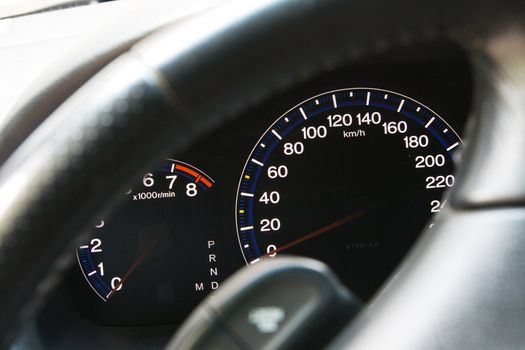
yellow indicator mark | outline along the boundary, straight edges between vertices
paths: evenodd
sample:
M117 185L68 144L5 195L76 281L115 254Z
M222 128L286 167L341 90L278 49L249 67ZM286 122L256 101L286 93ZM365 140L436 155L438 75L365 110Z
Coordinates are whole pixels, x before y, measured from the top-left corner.
M246 179L250 179L250 176L249 175L245 175L244 178Z
M239 213L243 214L245 211L243 210L239 210Z

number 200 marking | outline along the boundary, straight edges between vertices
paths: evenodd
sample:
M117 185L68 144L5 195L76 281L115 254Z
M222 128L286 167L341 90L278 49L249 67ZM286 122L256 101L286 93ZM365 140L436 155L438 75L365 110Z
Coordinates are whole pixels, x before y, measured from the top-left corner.
M444 155L440 154L436 155L417 156L415 159L416 163L415 168L423 168L442 167L445 163L445 159Z

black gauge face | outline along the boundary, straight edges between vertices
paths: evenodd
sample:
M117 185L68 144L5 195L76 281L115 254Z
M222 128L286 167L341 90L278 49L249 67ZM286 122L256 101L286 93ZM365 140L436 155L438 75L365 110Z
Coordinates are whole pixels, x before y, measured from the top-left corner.
M432 214L439 212L444 203L443 196L445 190L454 184L452 155L460 148L461 140L444 119L425 106L405 96L389 91L367 88L352 88L328 92L311 98L292 108L273 123L257 142L246 162L238 187L236 213L239 244L248 265L281 254L290 254L312 257L326 262L353 291L366 300L370 297L398 263L428 222Z
M89 294L97 295L102 306L113 312L106 312L100 322L116 322L121 324L148 323L182 321L207 292L218 288L219 282L216 265L217 260L216 239L206 219L212 220L209 214L214 206L213 196L215 184L211 178L200 170L186 163L168 159L161 166L144 175L141 183L128 191L126 201L108 217L104 218L96 225L91 239L78 247L77 257L80 268L91 290ZM117 321L111 320L111 314Z

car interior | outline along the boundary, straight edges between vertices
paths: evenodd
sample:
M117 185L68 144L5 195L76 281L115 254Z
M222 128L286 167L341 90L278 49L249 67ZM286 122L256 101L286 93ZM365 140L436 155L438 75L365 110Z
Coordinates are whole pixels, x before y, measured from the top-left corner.
M309 0L112 0L26 0L0 3L0 101L0 349L525 349L525 180L525 6L521 1Z

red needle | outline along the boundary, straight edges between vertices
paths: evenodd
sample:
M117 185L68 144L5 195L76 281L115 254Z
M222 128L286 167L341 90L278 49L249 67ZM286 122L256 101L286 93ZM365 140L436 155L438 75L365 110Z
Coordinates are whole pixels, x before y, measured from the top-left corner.
M109 293L106 298L109 300L114 294L124 283L134 270L141 264L144 259L149 253L152 248L156 245L157 241L158 240L153 240L149 245L144 251L133 263L129 269L123 276L121 280Z
M352 213L340 219L313 231L312 232L302 236L297 239L282 246L265 254L260 256L260 258L265 258L271 255L276 254L290 248L295 246L307 240L309 240L334 229L338 227L356 219L364 215L365 211L362 210L357 212Z

